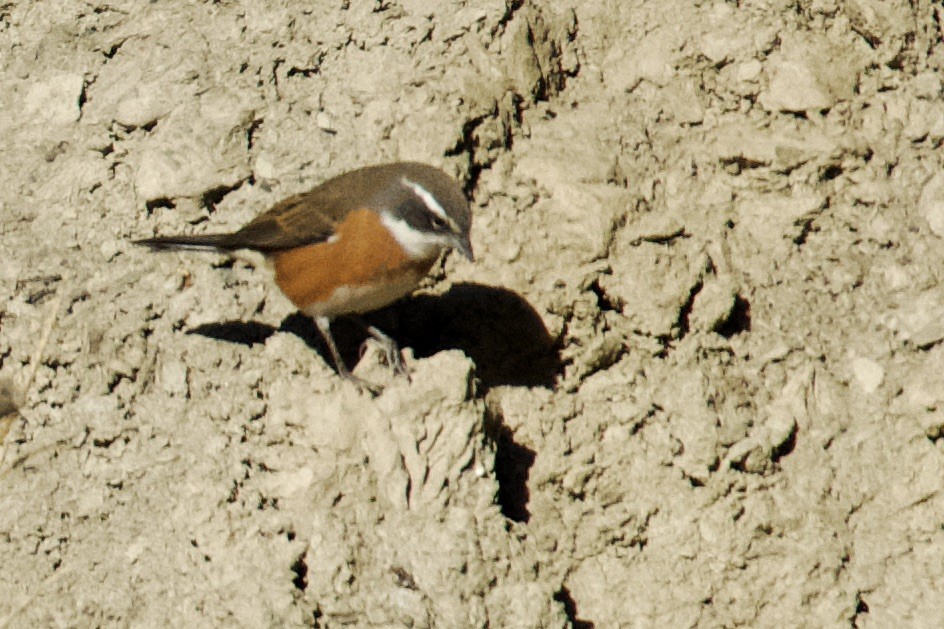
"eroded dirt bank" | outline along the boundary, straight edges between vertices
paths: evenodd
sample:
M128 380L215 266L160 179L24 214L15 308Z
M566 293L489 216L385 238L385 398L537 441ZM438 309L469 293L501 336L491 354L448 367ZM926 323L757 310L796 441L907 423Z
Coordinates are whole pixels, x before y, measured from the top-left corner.
M154 625L504 627L931 626L944 617L943 348L944 133L942 8L929 0L646 2L417 2L56 2L0 3L0 376L22 384L48 320L50 335L31 391L7 439L0 480L0 627ZM372 345L357 372L388 387L374 401L341 384L322 358L315 334L251 263L213 255L154 255L128 242L158 232L234 228L282 198L359 164L414 158L442 165L463 181L474 200L476 264L451 258L420 293L377 317L408 348L413 383L389 377ZM338 334L353 354L360 340L354 327Z

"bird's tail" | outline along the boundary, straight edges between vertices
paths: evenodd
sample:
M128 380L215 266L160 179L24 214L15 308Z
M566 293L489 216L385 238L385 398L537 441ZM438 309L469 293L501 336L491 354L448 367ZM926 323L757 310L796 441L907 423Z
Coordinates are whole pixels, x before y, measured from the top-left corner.
M146 246L154 250L188 250L211 251L230 251L237 248L232 243L232 234L198 234L196 235L183 235L161 236L133 241L133 244Z

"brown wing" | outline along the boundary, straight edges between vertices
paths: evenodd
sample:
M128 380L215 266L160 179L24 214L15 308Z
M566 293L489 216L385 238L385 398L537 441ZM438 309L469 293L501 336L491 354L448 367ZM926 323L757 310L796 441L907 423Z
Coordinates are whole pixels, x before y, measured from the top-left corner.
M286 198L230 236L225 245L230 248L246 248L264 251L274 251L298 247L327 240L334 232L336 227L352 210L361 209L379 200L379 193L389 187L390 193L403 194L398 186L387 186L391 178L395 180L398 166L392 164L366 167L337 176L324 182L310 191Z
M226 238L225 247L234 249L244 248L266 251L274 251L302 246L326 240L334 233L336 227L352 209L348 200L335 191L329 188L322 187L284 199L240 229Z

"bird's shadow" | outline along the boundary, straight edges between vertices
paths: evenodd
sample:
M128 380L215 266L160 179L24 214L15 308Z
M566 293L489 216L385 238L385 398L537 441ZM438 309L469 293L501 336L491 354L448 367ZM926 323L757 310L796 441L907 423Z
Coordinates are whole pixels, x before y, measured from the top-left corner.
M550 336L539 315L525 299L513 291L474 283L459 283L441 295L414 295L363 318L388 334L402 347L413 347L415 357L423 358L448 349L460 349L474 361L479 379L485 388L503 385L553 388L562 369L557 343ZM257 322L230 321L200 325L187 332L205 337L248 345L262 343L275 332L288 332L296 335L332 365L329 352L312 320L300 312L285 318L278 328ZM353 321L341 318L332 324L332 331L345 362L352 366L358 361L361 343L368 337L362 326Z

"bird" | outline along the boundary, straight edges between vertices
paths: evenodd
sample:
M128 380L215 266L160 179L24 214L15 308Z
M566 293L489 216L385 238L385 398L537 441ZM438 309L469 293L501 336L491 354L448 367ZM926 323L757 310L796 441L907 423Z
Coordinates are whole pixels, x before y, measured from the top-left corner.
M397 162L361 167L326 180L306 192L285 198L235 232L186 235L161 235L132 241L153 250L197 250L221 252L254 251L262 254L273 272L276 285L297 309L313 319L330 352L338 374L362 390L377 395L382 388L353 375L341 356L331 332L331 324L337 317L366 314L384 307L413 292L445 250L455 250L471 262L475 260L470 238L472 215L469 202L456 180L437 167L417 162ZM374 326L367 326L368 333L380 342L389 365L398 373L407 374L395 341Z

